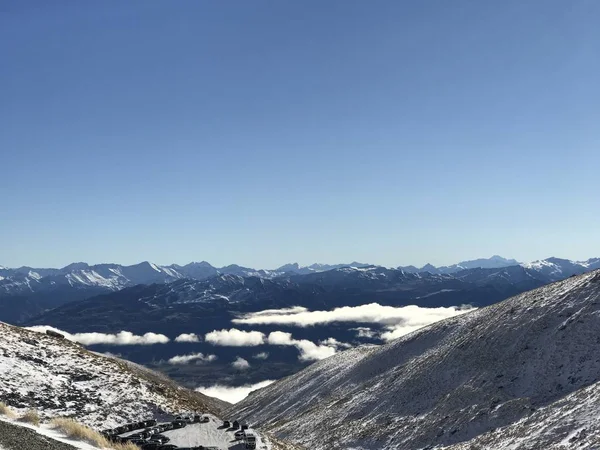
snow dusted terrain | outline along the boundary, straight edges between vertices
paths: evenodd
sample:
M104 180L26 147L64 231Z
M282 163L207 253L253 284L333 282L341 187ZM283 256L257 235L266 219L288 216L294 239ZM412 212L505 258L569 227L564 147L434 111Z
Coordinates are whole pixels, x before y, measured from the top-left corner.
M178 386L170 380L145 368L123 360L94 353L73 342L0 322L0 401L6 403L18 414L32 408L39 413L43 421L59 416L69 417L98 430L112 428L128 423L151 418L166 422L183 412L195 411L210 415L210 423L191 424L182 429L165 432L171 439L171 443L184 447L195 445L212 446L221 449L239 450L243 448L241 441L234 439L234 430L221 427L222 421L218 416L230 404ZM67 439L46 423L36 427L0 415L0 420L10 425L11 432L27 437L20 429L26 428L38 434L83 450L95 448L88 444ZM255 430L259 450L290 450L296 448L276 439L271 440ZM22 450L18 445L9 446L6 450ZM30 449L47 449L36 445ZM6 441L0 440L0 445L7 446ZM16 437L16 443L20 442L21 437Z
M545 286L482 309L442 321L407 335L387 345L354 348L318 362L298 373L251 394L247 399L231 408L231 412L273 432L277 436L313 449L421 449L446 448L455 450L480 449L598 449L600 443L600 270Z
M0 400L14 408L24 410L32 407L38 410L42 417L69 416L97 429L111 427L130 421L189 410L218 413L226 403L180 387L168 379L141 367L118 359L95 354L72 342L51 337L47 335L0 323Z

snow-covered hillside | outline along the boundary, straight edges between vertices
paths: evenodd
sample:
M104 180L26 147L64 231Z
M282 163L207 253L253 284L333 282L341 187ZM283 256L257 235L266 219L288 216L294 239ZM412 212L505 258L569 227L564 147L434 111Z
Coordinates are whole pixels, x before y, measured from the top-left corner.
M180 387L166 378L141 367L122 360L93 353L72 342L0 323L0 400L17 409L36 408L44 418L62 415L72 416L81 422L96 428L107 428L145 417L191 410L219 413L226 403Z
M471 313L445 320L405 336L387 345L355 348L316 363L302 371L256 392L232 408L235 413L273 431L278 436L314 449L416 449L449 447L456 449L545 448L598 448L600 441L600 342L600 270L545 286Z

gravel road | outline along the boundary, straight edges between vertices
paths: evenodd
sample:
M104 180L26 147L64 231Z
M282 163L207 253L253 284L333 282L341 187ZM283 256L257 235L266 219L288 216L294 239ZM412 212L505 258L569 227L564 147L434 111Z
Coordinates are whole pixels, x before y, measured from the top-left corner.
M33 430L15 425L0 420L0 448L4 450L76 450L75 447L62 443L40 435Z

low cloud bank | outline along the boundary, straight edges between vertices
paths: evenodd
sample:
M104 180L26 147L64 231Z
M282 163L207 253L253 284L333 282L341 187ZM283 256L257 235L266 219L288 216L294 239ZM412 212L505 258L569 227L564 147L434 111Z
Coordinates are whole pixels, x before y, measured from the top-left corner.
M200 337L197 335L193 333L185 333L181 334L175 338L175 342L184 343L196 343L200 342Z
M331 346L337 348L347 349L353 347L351 344L338 341L337 339L331 337L327 339L320 341L319 344L324 345Z
M215 330L205 335L205 341L217 346L256 346L264 344L264 333L256 331L246 331L235 329L223 330Z
M233 320L234 323L249 325L272 325L276 324L303 327L328 324L338 322L369 323L383 325L388 331L382 333L380 337L385 340L392 340L429 324L474 310L475 308L468 306L426 308L413 305L399 307L385 306L375 303L351 307L342 307L327 311L311 311L298 307L279 310L267 310L248 314ZM365 328L358 329L359 335L368 336L369 330Z
M299 359L305 361L320 360L336 354L336 347L328 345L318 345L310 341L304 339L300 340L293 339L291 333L276 331L270 333L267 339L267 343L271 345L288 346L295 346L300 352Z
M124 331L114 334L96 333L98 332L86 333L77 333L73 334L48 326L34 326L27 329L45 334L46 330L52 330L64 335L66 339L86 345L97 345L101 344L110 345L146 345L163 344L167 343L171 340L166 335L149 332L142 335L135 335L128 331Z
M308 309L304 307L298 306L294 306L294 307L278 309L269 309L252 313L253 315L258 316L265 315L263 316L278 315L295 314L308 311Z
M236 369L239 370L245 370L250 368L250 365L248 361L238 356L235 361L233 361L231 365Z
M197 387L195 390L209 396L234 404L239 402L246 398L252 391L265 387L275 382L275 380L266 380L255 384L239 386L240 387L232 387L219 384L207 387Z
M372 338L376 337L376 332L367 327L358 327L356 328L351 328L350 330L356 331L356 333L357 337L366 338Z
M311 341L303 339L299 340L293 338L291 333L287 333L279 331L272 332L267 335L261 332L232 329L215 330L205 335L205 340L215 345L222 346L232 346L236 347L247 346L272 345L283 346L295 346L300 352L299 359L304 361L319 360L334 355L338 349L347 348L351 348L350 344L342 343L333 338L329 338L317 344ZM262 352L253 357L257 359L264 359L268 358L268 353ZM233 365L239 369L244 369L243 365L240 361L239 366Z
M168 360L169 364L178 365L188 364L192 362L211 362L217 359L216 355L211 354L209 355L205 355L202 353L194 353L186 355L178 355L173 357Z

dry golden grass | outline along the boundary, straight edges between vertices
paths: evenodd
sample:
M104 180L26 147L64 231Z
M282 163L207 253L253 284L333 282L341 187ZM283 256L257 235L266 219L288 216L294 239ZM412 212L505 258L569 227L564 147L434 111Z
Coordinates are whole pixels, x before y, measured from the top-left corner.
M14 418L17 416L16 415L12 409L4 403L0 401L0 415L4 416L8 418Z
M85 442L102 449L125 450L139 450L139 447L131 443L123 444L109 442L106 438L96 431L69 418L55 418L50 422L52 427L62 432L68 438Z
M31 424L35 426L39 426L40 422L40 418L36 410L30 409L22 416L18 419L19 421L24 422Z

